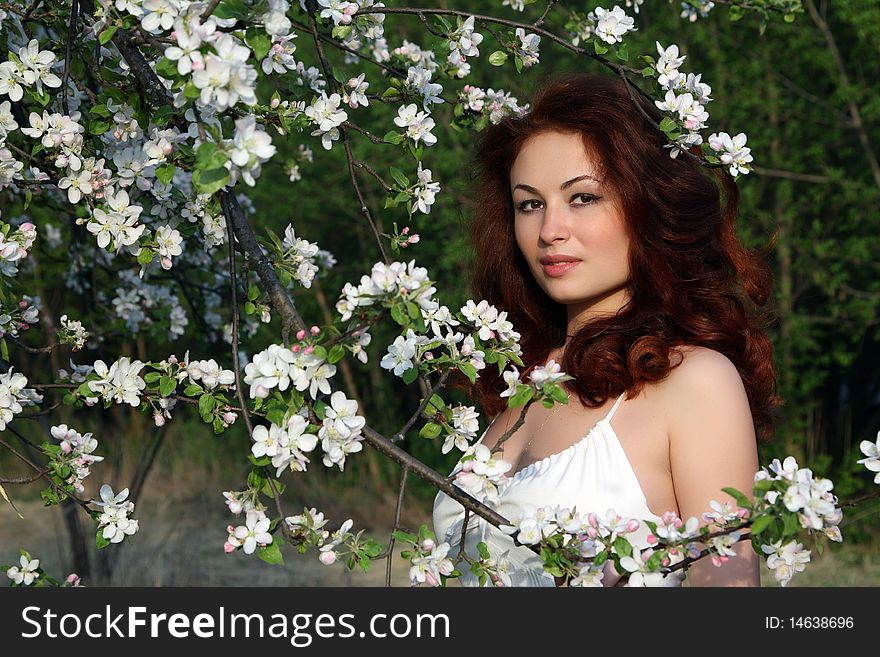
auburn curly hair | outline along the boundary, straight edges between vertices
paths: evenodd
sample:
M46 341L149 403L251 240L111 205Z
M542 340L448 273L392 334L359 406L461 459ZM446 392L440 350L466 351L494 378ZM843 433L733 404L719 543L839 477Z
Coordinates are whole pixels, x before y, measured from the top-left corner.
M596 407L627 390L632 397L647 383L662 380L681 360L670 357L675 346L700 345L721 352L734 364L743 380L759 438L768 440L773 428L771 408L778 403L771 343L765 331L772 276L764 259L769 248L757 253L746 249L735 232L739 190L731 175L722 168L709 168L683 153L671 159L666 137L644 117L648 115L658 124L663 116L634 89L632 97L622 79L577 72L550 81L539 90L527 115L505 118L485 130L478 143L473 168L476 200L470 228L476 262L471 288L474 299L484 299L504 311L522 337L523 376L571 338L561 361L562 370L576 378L566 384L585 406ZM566 336L566 307L550 298L538 285L516 243L509 172L525 140L548 129L581 134L587 151L596 156L602 175L619 197L630 241L629 265L631 301L615 316L594 319L579 328L574 336ZM482 369L476 384L476 399L488 415L495 416L506 407L499 393L506 387L495 367Z

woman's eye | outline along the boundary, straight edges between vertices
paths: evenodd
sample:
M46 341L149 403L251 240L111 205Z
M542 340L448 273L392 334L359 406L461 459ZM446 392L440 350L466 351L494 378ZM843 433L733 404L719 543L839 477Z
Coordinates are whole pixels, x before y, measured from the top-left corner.
M579 199L583 199L583 202L579 204L584 205L589 204L593 202L598 198L593 195L586 193L582 193L574 196L572 200Z
M540 201L534 200L528 200L520 202L517 206L517 209L522 212L529 212L534 211L527 206L533 203L540 203Z

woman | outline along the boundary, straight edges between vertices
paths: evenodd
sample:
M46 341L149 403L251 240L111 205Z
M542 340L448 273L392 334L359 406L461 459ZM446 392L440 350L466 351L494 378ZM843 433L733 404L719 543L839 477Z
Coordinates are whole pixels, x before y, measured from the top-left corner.
M710 501L734 502L721 488L731 486L749 494L758 465L755 433L769 438L776 385L770 346L758 311L769 299L770 277L766 264L743 247L734 230L739 190L727 171L707 168L685 154L670 159L666 138L643 117L620 79L578 73L553 82L540 91L530 112L522 118L508 118L486 130L477 152L477 200L472 228L476 265L473 293L505 311L522 337L523 381L534 366L554 360L574 379L565 383L570 403L548 409L532 403L523 424L504 444L498 457L513 464L495 510L511 519L523 505L556 505L604 514L609 507L626 517L656 520L669 510L684 520L710 511ZM477 560L476 542L486 540L493 560L505 555L513 585L554 586L537 555L471 513L465 546L469 557ZM687 578L691 585L759 585L759 561L746 540L735 545L738 556L717 567L705 558L691 565ZM499 393L506 387L491 367L482 370L476 393L486 415L495 417L480 441L491 450L523 410L508 408ZM441 492L435 500L434 523L438 540L447 540L457 555L464 515L460 505ZM602 583L607 586L626 582L607 567ZM459 565L463 585L477 584L466 564ZM645 112L659 125L661 115L639 98ZM643 547L647 528L633 539ZM666 580L671 586L681 582L682 573Z

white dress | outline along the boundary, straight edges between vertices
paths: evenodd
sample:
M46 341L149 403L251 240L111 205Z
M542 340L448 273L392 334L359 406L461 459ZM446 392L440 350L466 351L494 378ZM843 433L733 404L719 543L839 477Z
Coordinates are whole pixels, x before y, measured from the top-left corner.
M595 512L602 517L612 507L622 517L660 521L648 508L645 496L624 450L610 423L625 393L618 398L606 417L601 420L582 438L564 450L527 465L499 487L499 503L493 508L508 520L516 516L518 509L527 504L537 507L557 505L575 510L580 514ZM538 555L525 546L515 546L512 538L472 512L469 517L465 551L469 558L478 560L477 543L484 540L493 559L508 550L512 586L555 586L554 577L543 570L543 564ZM458 553L465 509L458 503L440 490L435 498L433 510L434 531L438 541L447 541L452 547L449 554ZM642 524L637 532L626 536L631 543L641 548L647 546L648 527ZM462 586L478 586L479 582L464 562L457 567L463 574L458 580ZM620 579L609 560L603 579L604 586L612 586ZM667 586L680 585L683 576L680 570L665 580ZM453 470L453 474L460 470L460 460Z

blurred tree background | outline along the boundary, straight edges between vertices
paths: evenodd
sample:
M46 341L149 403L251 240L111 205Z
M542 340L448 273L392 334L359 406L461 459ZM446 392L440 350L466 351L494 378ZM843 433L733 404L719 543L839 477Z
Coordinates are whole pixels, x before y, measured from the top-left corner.
M646 0L635 17L638 31L627 36L630 53L656 53L655 43L676 44L687 57L681 71L699 73L711 88L710 131L746 132L756 170L741 179L740 233L750 246L761 249L776 235L769 257L775 274L773 341L782 400L774 441L761 448L761 464L790 453L833 482L841 500L872 488L870 473L857 463L860 440L874 440L880 427L880 260L880 92L880 5L876 0L804 1L804 10L791 24L774 15L762 34L753 15L733 21L725 2L694 23L680 16L680 2ZM344 151L339 143L329 152L305 132L298 139L313 151L313 162L298 159L302 180L290 181L287 166L299 156L296 146L284 147L267 166L254 189L244 189L253 201L257 235L265 225L280 234L290 222L298 235L332 252L338 264L318 277L311 290L295 287L294 300L307 323L325 325L338 316L334 306L344 282L357 282L381 256L352 188ZM220 490L240 489L248 468L249 441L241 421L217 437L186 408L160 430L137 412L115 406L107 411L60 408L50 421L93 431L122 485L155 454L157 468L149 485L160 485L163 497L180 487L202 492L211 507L225 512ZM451 129L452 103L434 107L438 145L424 150L422 161L443 187L429 215L416 213L410 226L422 238L398 256L428 268L441 303L455 309L468 300L472 255L466 223L475 202L470 171L475 133ZM328 471L313 460L309 473L286 477L308 506L338 506L338 522L349 516L373 526L391 525L401 469L368 448L348 460L344 473ZM339 365L340 388L357 400L370 425L387 435L397 432L420 402L418 385L406 387L378 364L397 327L390 321L375 327L367 365L347 356ZM465 84L510 91L523 105L549 76L573 70L607 71L600 65L542 39L539 64L518 74L512 62L497 68L486 61L496 45L487 30L478 28L485 37L469 77L461 81L441 80L447 101ZM129 353L152 361L190 349L193 358L213 358L231 368L228 343L206 344L197 304L186 308L191 320L185 335L170 343L144 333ZM442 40L427 33L416 16L386 15L385 34L390 50L409 40L446 58ZM390 165L405 169L411 178L416 167L393 147L377 145L352 130L353 155L385 176ZM468 0L466 7L444 0L422 3L411 1L393 5L443 7L534 22L547 5L541 1L517 12L495 0ZM364 196L383 232L408 223L405 207L384 209L385 193L375 179L358 169ZM456 453L440 454L440 442L419 440L417 423L402 445L414 455L444 474L456 464ZM378 136L392 129L398 106L372 100L370 109L349 110L349 119ZM435 490L411 475L407 487L406 518L428 523ZM877 503L860 507L841 524L846 542L875 538ZM247 358L279 339L280 322L274 318L240 344ZM563 35L567 13L608 6L594 1L560 3L548 14L547 28ZM16 354L16 369L29 373L67 366L56 355ZM366 70L370 94L381 94L388 85L380 68L366 63L349 67L353 74ZM310 35L300 32L296 59L319 67ZM77 317L69 291L49 289L43 299L51 304L65 295L63 310ZM215 531L201 528L211 550L220 550L225 532L222 522ZM342 52L327 48L332 65L345 68ZM92 363L103 354L88 350L72 359ZM45 439L45 428L30 426L36 443ZM455 401L470 403L457 392L444 392ZM13 464L2 452L0 463Z

